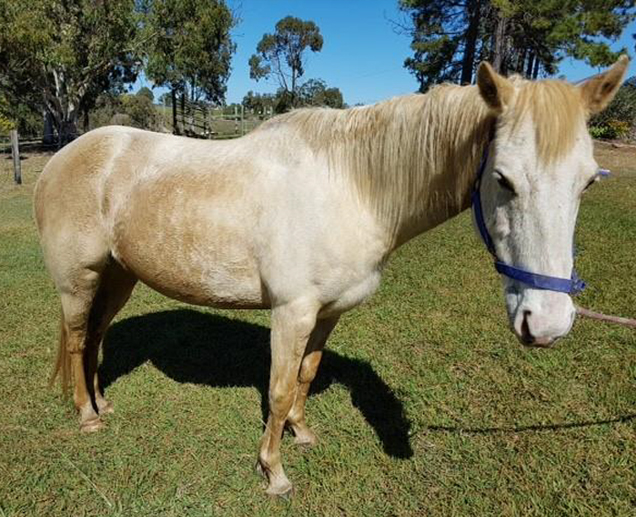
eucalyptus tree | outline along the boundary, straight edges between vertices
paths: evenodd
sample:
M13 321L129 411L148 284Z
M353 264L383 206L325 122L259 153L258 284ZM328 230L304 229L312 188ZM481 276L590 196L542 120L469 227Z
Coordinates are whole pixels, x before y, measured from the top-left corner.
M44 111L52 122L60 145L73 138L77 131L77 122L81 111L90 109L100 93L108 89L114 89L134 80L140 63L136 46L138 23L134 0L112 0L101 2L89 0L0 0L0 86L9 104L24 104L35 110Z
M256 80L274 78L284 93L290 100L291 107L296 107L299 97L299 79L304 75L307 56L307 51L319 52L323 45L323 38L317 25L312 21L304 21L296 17L288 16L277 22L274 34L264 34L256 49L257 53L252 55L249 60L250 72L250 77Z
M145 0L142 9L146 13L143 31L146 41L146 57L145 74L157 86L165 86L170 89L173 114L173 127L176 132L180 131L177 124L177 96L181 96L182 106L187 98L191 101L205 100L217 104L224 103L227 82L231 69L231 58L236 49L231 37L231 30L238 20L223 0Z

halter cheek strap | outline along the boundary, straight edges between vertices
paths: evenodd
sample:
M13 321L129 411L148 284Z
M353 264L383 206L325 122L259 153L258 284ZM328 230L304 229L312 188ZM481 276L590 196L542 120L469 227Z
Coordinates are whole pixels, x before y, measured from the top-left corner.
M586 284L578 276L573 267L570 279L538 274L503 263L497 256L494 244L485 224L480 194L482 177L484 173L488 157L489 145L485 151L478 172L472 194L472 205L478 230L483 241L495 261L495 268L499 273L536 289L547 290L571 294L575 294L583 290ZM609 171L601 170L600 175L607 175Z

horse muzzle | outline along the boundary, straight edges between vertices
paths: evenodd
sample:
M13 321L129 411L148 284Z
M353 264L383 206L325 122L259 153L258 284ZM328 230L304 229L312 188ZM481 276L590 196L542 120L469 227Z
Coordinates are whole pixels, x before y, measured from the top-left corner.
M560 338L568 334L572 327L576 313L574 306L570 297L562 293L542 292L525 293L515 312L514 316L511 320L513 331L523 345L532 347L549 348Z

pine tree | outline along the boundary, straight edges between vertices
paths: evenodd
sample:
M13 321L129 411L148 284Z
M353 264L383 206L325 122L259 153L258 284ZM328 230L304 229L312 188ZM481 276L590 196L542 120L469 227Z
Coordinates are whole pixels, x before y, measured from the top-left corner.
M481 60L489 60L500 73L518 73L530 78L557 73L559 62L567 56L582 60L592 66L608 65L615 60L620 52L612 52L605 41L599 41L598 36L611 41L618 39L625 27L635 17L635 0L626 0L400 0L400 9L408 15L409 23L406 30L412 38L413 56L406 59L405 65L418 79L421 91L425 91L433 84L445 81L468 83L472 81L476 64Z

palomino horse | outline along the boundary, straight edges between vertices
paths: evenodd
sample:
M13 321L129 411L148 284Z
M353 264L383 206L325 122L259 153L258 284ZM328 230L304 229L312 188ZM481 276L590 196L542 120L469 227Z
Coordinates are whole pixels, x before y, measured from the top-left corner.
M108 127L89 132L54 155L41 176L35 190L35 212L45 261L62 300L62 329L56 368L64 385L74 377L74 398L83 431L95 431L103 425L101 416L113 410L100 391L97 376L98 349L108 325L127 300L138 280L168 296L195 304L225 308L271 308L271 363L268 417L257 460L269 483L268 494L288 494L292 487L282 468L280 446L284 425L290 425L297 444L312 444L317 440L305 421L305 402L326 341L342 313L360 304L377 289L387 257L401 244L469 208L476 171L486 149L490 150L480 183L483 218L500 262L533 272L569 278L572 268L572 240L580 196L597 171L586 126L587 116L604 108L619 88L628 63L625 57L606 72L578 86L559 81L531 82L497 75L487 63L479 67L477 86L443 85L424 95L412 95L350 110L307 109L276 117L241 139L224 142L202 141L120 127ZM526 344L547 345L570 330L575 313L569 294L541 289L504 277L504 292L512 329Z

